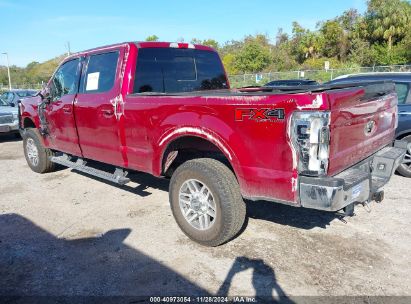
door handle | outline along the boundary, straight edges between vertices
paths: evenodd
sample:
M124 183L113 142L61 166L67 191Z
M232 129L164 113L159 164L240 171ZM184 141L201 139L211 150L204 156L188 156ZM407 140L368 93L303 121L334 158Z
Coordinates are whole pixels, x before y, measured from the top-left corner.
M399 115L411 115L411 111L401 111L400 110Z
M69 114L71 113L71 107L63 107L63 112Z

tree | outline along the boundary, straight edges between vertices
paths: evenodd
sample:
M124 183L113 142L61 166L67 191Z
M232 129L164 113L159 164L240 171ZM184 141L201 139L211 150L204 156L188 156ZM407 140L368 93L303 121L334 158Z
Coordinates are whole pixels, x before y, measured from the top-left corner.
M329 20L321 24L320 31L323 37L324 43L322 49L322 54L327 58L339 56L340 59L345 57L346 53L348 49L348 40L345 33L343 28L337 20Z
M310 58L314 58L318 57L321 52L323 45L323 38L320 34L316 32L312 32L304 28L296 22L293 22L293 26L292 33L293 33L291 43L292 52L296 59L299 63L303 63L306 59Z
M202 40L197 38L192 38L194 39L191 39L190 43L195 44L202 44Z
M234 60L234 66L238 71L245 72L260 72L264 70L270 63L270 54L268 50L259 44L255 42L246 43L239 53L235 55Z
M411 20L411 5L408 1L400 0L392 0L388 1L384 0L369 0L366 15L370 32L373 39L380 44L385 42L389 50L391 50L392 46L405 37L406 33L410 30Z
M216 40L212 39L207 39L203 40L195 38L194 38L189 41L193 44L198 44L208 46L213 48L217 50L219 49L219 44Z
M152 41L158 41L159 39L159 37L155 35L151 35L149 36L144 40L149 42Z
M229 53L222 58L222 61L227 73L230 75L235 75L239 73L239 72L236 68L234 63L235 59L235 57L233 54Z
M207 39L202 41L202 44L213 48L217 50L219 49L219 45L217 41L213 39Z
M283 29L281 28L279 28L277 32L276 39L276 46L278 46L282 44L287 42L289 39L288 34L283 32Z
M355 30L357 23L359 23L361 19L361 16L356 9L350 9L348 10L343 12L343 14L335 19L336 20L337 20L344 30L348 33L349 33Z

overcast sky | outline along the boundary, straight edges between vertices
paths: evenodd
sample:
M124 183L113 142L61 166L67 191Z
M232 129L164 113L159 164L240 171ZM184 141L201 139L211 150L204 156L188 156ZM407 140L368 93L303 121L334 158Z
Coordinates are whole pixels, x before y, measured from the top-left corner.
M120 42L144 40L147 36L155 34L163 41L175 41L182 37L188 42L193 38L205 39L213 38L222 43L232 39L240 39L248 34L267 33L274 40L278 28L283 28L287 32L291 33L291 23L296 20L304 27L315 29L317 21L330 19L353 7L364 13L366 6L366 0L290 0L286 1L262 0L212 0L206 1L200 0L104 1L68 1L0 0L0 52L8 52L11 65L24 66L33 61L44 61L66 52L66 42L70 41L71 51L78 51L98 46ZM0 58L0 65L5 65L5 57L3 54Z

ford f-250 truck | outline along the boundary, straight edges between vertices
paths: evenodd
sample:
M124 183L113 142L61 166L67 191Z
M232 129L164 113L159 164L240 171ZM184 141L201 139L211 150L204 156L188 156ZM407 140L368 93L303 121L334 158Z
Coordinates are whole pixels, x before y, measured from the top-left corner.
M206 246L216 246L230 240L241 230L246 214L245 200L265 200L303 207L329 211L352 210L354 204L382 200L382 186L386 184L404 156L407 144L393 141L397 120L397 99L392 83L386 82L286 88L253 88L231 90L221 61L214 50L205 46L182 43L142 42L111 45L74 54L65 59L38 96L23 100L19 107L25 155L31 170L40 173L52 171L56 163L121 184L128 183L127 170L143 171L158 176L170 177L169 196L172 212L178 224L185 234L193 240ZM88 159L113 165L113 174L88 165Z

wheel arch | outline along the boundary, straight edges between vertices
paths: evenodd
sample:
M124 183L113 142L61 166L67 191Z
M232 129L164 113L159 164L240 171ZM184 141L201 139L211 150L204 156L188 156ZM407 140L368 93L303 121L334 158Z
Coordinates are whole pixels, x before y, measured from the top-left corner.
M184 127L173 131L161 139L159 143L159 150L160 148L159 158L156 163L159 175L167 175L168 170L174 165L178 165L180 161L196 158L205 157L214 158L219 160L226 164L233 172L237 179L239 174L240 169L238 165L238 160L235 154L225 140L210 130L208 130L201 128ZM180 153L180 160L178 158Z
M411 130L406 130L400 133L396 136L396 139L400 139L399 140L403 139L403 138L411 135Z
M29 117L24 117L22 122L22 126L24 129L31 128L36 128L36 126L33 120Z

